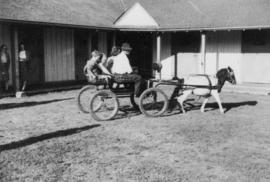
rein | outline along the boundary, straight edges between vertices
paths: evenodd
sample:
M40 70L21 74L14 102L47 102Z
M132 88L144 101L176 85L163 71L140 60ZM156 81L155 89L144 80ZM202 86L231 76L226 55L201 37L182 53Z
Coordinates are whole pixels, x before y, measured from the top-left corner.
M219 87L217 85L213 86L210 79L208 75L202 74L194 74L191 76L202 76L206 77L209 83L209 85L198 85L186 84L182 84L182 86L189 87L202 88L206 88L210 89L211 92L212 89L216 89Z
M194 85L186 84L182 84L183 87L186 87L195 88L193 89L198 88L207 88L211 90L216 89L218 88L217 84L216 86L209 85L211 86L201 85Z

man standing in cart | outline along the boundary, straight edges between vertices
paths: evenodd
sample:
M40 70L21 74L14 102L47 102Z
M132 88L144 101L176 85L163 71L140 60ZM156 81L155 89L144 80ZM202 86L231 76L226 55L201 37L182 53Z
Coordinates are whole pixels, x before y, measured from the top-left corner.
M130 61L128 57L132 49L129 43L123 43L121 47L121 53L114 57L113 64L111 70L111 71L114 76L114 80L118 82L134 82L134 93L136 97L139 97L143 90L143 85L144 81L141 76L134 72L130 64Z

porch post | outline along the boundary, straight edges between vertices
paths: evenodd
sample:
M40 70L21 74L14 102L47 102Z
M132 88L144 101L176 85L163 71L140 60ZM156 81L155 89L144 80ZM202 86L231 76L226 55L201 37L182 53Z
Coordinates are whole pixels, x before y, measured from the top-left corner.
M178 69L177 71L178 65L178 57L176 52L174 55L174 78L177 79L178 77Z
M112 46L116 46L116 32L113 32L112 42Z
M204 74L206 73L205 66L206 50L206 37L205 33L202 33L201 35L201 39L200 54L201 54L200 58L199 69L199 73L203 73Z
M92 51L92 35L93 33L89 31L88 36L88 51L89 55L87 56L90 56L90 52Z
M157 37L157 63L160 64L161 64L161 34L158 34ZM161 71L159 74L159 79L161 79Z
M11 50L13 69L12 76L13 74L13 82L14 88L16 92L20 90L20 86L19 77L20 79L19 70L18 53L18 30L17 26L13 26L12 30L13 29L11 37L12 43L12 50Z

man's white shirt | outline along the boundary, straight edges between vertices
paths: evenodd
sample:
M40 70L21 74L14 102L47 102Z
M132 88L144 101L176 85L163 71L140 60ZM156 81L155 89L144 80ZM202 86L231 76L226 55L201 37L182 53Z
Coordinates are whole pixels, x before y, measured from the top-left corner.
M20 62L25 61L26 61L27 57L26 51L24 50L22 51L20 51L19 54L19 60Z
M120 54L115 57L114 56L112 68L111 70L113 74L119 74L130 73L132 72L132 68L130 64L129 60L127 56L124 52L121 52Z

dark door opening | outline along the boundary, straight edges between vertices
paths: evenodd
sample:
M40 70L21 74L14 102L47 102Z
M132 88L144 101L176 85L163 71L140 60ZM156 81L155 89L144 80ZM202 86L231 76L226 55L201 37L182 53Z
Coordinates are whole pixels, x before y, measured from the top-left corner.
M25 46L26 52L27 50L30 54L29 67L28 74L28 84L29 86L43 84L45 75L44 74L44 45L43 28L38 26L30 26L24 25L26 26L20 26L18 30L18 42L20 46L21 42Z
M150 33L132 32L121 32L117 34L116 42L117 46L121 46L122 43L127 42L130 44L133 49L130 55L130 60L131 64L133 67L137 67L139 70L139 74L145 78L149 78L152 77L152 57L153 43L152 36Z
M74 35L75 43L75 72L76 80L86 80L85 76L83 72L83 68L86 63L87 59L88 60L90 53L88 40L89 36L89 32L86 30L76 30Z

